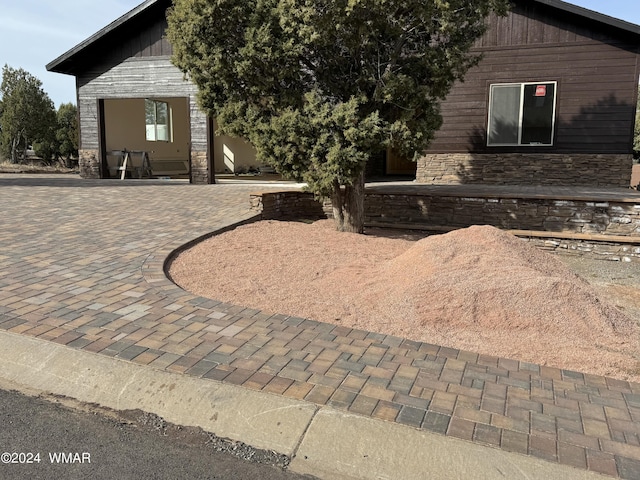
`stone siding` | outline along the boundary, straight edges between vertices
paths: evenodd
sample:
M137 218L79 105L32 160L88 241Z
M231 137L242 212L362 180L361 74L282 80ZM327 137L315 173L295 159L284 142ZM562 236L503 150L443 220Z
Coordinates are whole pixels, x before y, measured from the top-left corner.
M640 164L634 164L632 169L631 186L633 188L640 190Z
M262 219L294 220L297 219L315 219L332 218L332 209L330 200L323 201L316 199L312 193L297 191L284 191L282 192L254 193L250 195L250 209L255 212L261 214Z
M97 150L79 150L79 170L81 178L92 179L99 179L101 170L100 165L99 155Z
M522 239L529 242L539 248L550 253L577 256L588 256L611 261L634 262L640 262L640 243L631 245L612 242L594 241L571 239L537 238L524 236Z
M618 187L627 188L631 183L632 155L622 154L491 154L456 153L443 153L441 154L428 154L419 159L417 163L416 182L427 184L484 184L507 185L546 185L569 186Z
M524 198L489 198L395 194L376 194L368 193L366 200L366 223L388 224L400 224L427 228L431 226L462 228L478 224L495 226L503 229L545 231L551 232L636 237L640 240L640 204L617 201L605 201L601 202L577 200L530 199Z
M208 161L207 152L195 151L191 151L191 166L190 164L191 171L191 183L196 184L209 184L209 176Z

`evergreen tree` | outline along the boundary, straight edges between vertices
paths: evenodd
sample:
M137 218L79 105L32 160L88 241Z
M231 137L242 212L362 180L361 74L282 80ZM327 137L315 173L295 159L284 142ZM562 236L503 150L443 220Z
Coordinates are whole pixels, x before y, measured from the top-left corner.
M25 158L28 145L38 145L40 152L50 156L52 149L51 143L54 138L54 132L56 119L54 105L42 88L42 82L22 69L14 69L5 64L2 71L2 82L0 86L0 94L2 98L2 109L0 117L1 132L0 145L2 152L11 162L16 163Z
M241 137L250 141L257 150L258 159L273 166L286 177L308 182L308 189L320 196L331 197L338 230L362 232L364 216L364 170L368 159L389 147L410 158L415 158L425 151L441 123L440 104L457 80L462 80L466 72L479 61L479 56L469 53L473 44L486 30L486 18L491 12L506 13L508 0L209 0L176 0L168 16L169 26L167 34L174 50L173 62L198 86L200 105L208 114L217 118L220 133Z
M58 149L57 154L64 160L65 166L69 167L72 159L78 158L78 144L79 140L78 123L78 116L77 107L70 103L60 104L57 114L57 123L56 140Z

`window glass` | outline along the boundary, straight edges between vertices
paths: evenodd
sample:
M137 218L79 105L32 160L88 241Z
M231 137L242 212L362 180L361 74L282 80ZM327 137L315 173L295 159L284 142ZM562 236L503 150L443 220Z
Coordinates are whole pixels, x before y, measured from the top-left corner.
M156 127L155 129L156 121L155 102L151 100L146 99L145 102L146 133L146 141L156 141Z
M145 104L146 134L146 141L170 141L170 115L168 103L146 99Z
M555 84L529 84L524 86L524 96L521 144L539 144L548 145L552 143L553 120L554 107Z
M492 87L492 108L490 109L491 115L489 123L489 144L517 144L519 137L520 97L521 93L521 89L520 85L509 85L499 86L497 85Z
M487 134L487 145L492 146L529 146L544 145L549 146L553 144L556 86L555 82L544 82L540 83L504 84L498 84L490 86L490 98Z

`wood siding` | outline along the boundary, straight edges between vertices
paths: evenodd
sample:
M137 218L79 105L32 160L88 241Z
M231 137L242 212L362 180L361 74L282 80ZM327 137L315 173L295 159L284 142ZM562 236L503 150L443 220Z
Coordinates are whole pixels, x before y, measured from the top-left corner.
M86 45L80 44L62 57L51 67L53 71L79 76L88 70L96 70L98 65L102 65L105 70L118 64L129 58L171 56L172 48L165 36L167 26L166 11L171 5L171 0L159 0L139 12L131 13L119 20L108 26L86 41Z
M518 0L507 17L490 16L491 29L476 44L474 51L483 55L482 63L468 72L464 81L456 84L442 105L443 125L427 153L552 153L631 154L638 84L640 47L638 37L602 23L539 3ZM112 98L175 97L189 97L192 151L207 151L206 117L196 105L196 89L170 61L171 46L164 37L167 26L166 10L171 4L170 0L161 0L109 31L85 48L81 48L59 66L64 72L76 75L81 135L81 149L99 151L98 100ZM489 90L491 84L513 82L557 82L556 122L553 147L486 147Z
M518 6L506 17L491 17L492 27L473 49L484 56L481 63L468 72L464 82L458 82L442 105L443 125L429 149L429 153L464 152L489 153L509 152L582 153L630 153L638 82L638 47L622 38L616 38L600 33L604 27L595 30L587 23L579 25L539 4ZM558 81L554 147L486 147L486 133L490 84L496 83L545 82Z
M104 58L102 63L108 62L109 64L114 65L131 58L159 57L164 56L171 56L173 52L171 45L165 37L165 33L167 28L167 22L166 17L162 16L158 18L153 18L152 23L145 25L125 24L117 34L121 41L114 44L108 52L108 57Z
M573 43L593 40L603 42L611 42L611 36L604 32L607 27L583 17L577 19L573 14L550 8L540 3L520 1L514 4L510 14L504 18L493 14L489 17L488 22L492 27L476 45L480 47L503 47L544 44Z
M78 102L80 118L80 148L84 150L99 150L98 111L98 100L114 98L154 98L185 97L189 99L191 139L191 150L207 152L206 115L198 108L196 98L197 89L193 84L185 80L181 71L171 64L169 57L140 57L129 59L105 71L99 67L94 71L88 71L78 78Z

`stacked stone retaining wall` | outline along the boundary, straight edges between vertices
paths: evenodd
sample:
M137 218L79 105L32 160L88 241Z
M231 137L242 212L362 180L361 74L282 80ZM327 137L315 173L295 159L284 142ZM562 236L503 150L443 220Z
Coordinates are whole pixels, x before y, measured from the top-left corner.
M457 228L464 228L475 224L491 225L505 229L545 231L554 232L636 237L640 240L640 204L617 201L601 201L512 198L490 198L393 194L367 194L366 205L366 223L378 223L401 224L415 226L443 226Z
M520 237L543 250L554 253L577 256L588 256L612 261L635 262L640 263L640 239L634 244L619 243L602 241L594 241L575 239L541 238L522 236Z
M640 203L621 200L594 201L577 199L523 198L465 197L428 194L377 193L367 192L365 204L365 225L382 227L412 229L441 232L477 225L490 225L507 230L547 250L578 255L590 254L613 260L640 261ZM251 208L265 219L331 218L331 202L316 200L312 194L298 191L259 193L251 195Z
M311 219L332 218L332 212L331 202L316 199L312 193L297 191L285 191L281 192L255 193L250 195L250 206L251 210L262 215L262 219L294 220L295 219Z

